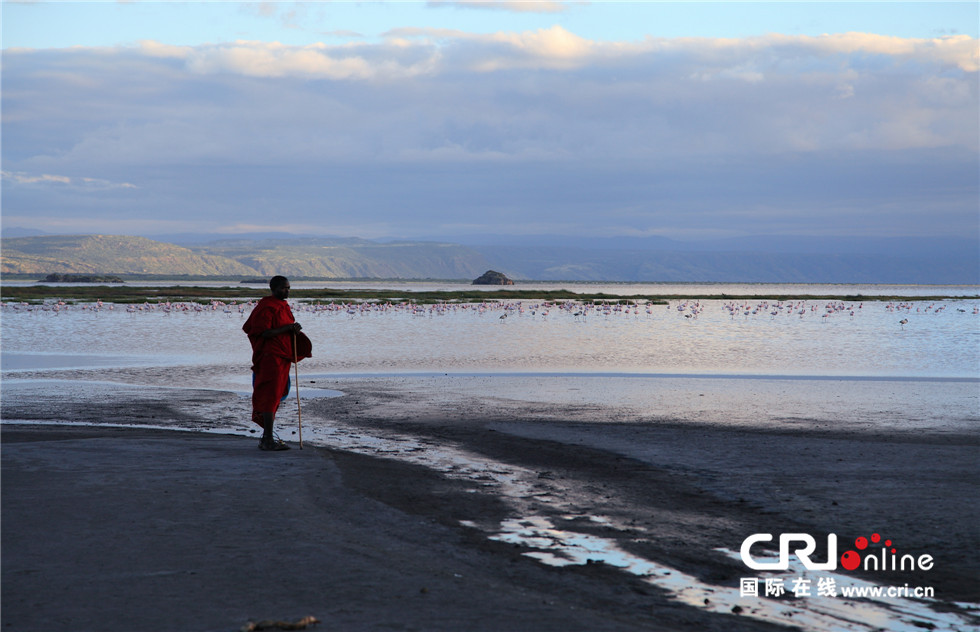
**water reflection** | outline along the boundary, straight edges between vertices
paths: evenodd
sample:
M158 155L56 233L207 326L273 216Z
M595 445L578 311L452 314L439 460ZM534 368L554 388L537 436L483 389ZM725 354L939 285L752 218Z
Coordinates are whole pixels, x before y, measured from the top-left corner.
M314 357L302 364L309 371L324 373L465 372L529 372L775 375L868 377L980 377L980 302L973 300L899 304L878 302L833 305L808 300L791 304L753 303L747 311L724 300L698 301L698 309L677 309L684 304L618 306L569 303L548 305L535 301L418 307L407 305L365 305L335 306L294 303L294 312L314 344ZM141 364L148 355L158 364L243 364L249 362L250 349L240 328L249 306L238 305L198 311L156 309L130 313L123 309L86 310L70 305L59 311L31 311L8 305L3 308L2 347L5 354L71 354L84 363L103 356ZM10 356L6 367L13 369L24 359Z
M602 563L629 573L665 591L675 599L691 606L722 614L732 614L785 625L787 621L811 631L869 631L885 629L898 632L926 629L954 632L964 629L976 621L977 609L971 605L958 612L938 612L930 607L930 601L883 597L856 600L837 596L819 596L777 599L742 596L738 587L709 584L693 576L624 551L612 540L593 535L556 528L550 519L538 515L503 521L498 532L490 538L531 549L523 554L550 566L584 565ZM791 567L787 575L808 577L816 587L818 576L833 579L836 587L871 587L870 583L830 572L808 573L800 567ZM732 557L739 557L729 551L721 551Z

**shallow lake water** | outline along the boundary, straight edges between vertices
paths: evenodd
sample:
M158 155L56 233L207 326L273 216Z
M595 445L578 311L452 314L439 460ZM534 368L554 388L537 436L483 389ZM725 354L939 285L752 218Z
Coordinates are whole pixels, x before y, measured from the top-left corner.
M316 305L292 300L295 316L314 343L314 357L304 365L320 373L488 372L682 375L887 377L898 378L980 378L980 299L925 301L911 299L900 301L789 301L675 300L666 305L643 304L626 306L571 302L547 304L540 301L488 301L478 304L422 306L383 304ZM248 343L240 328L251 306L245 303L201 305L59 305L31 306L6 303L3 308L0 332L5 370L115 364L239 364L248 358Z
M434 410L451 410L458 402L485 399L514 409L551 404L578 407L594 422L679 420L711 424L944 433L975 433L980 419L980 301L977 287L733 285L580 285L570 289L613 294L793 294L801 300L674 299L668 304L617 305L585 302L498 301L490 288L480 303L420 306L402 302L322 304L291 300L296 317L314 344L314 357L300 363L304 385L304 398L338 396L346 384L376 382L390 391L418 396ZM0 344L4 401L35 402L48 398L172 397L176 389L222 392L225 398L203 398L193 416L212 421L207 431L247 433L250 345L240 329L252 305L244 301L164 305L60 305L55 301L42 306L5 303L0 312ZM736 589L705 584L648 560L628 556L609 542L558 528L544 517L529 515L501 523L488 537L536 548L535 558L547 564L578 564L597 559L640 576L684 602L722 612L741 602ZM536 474L446 446L434 446L412 438L304 417L307 442L416 462L453 476L489 475L505 498L521 498L521 480L536 480ZM934 629L957 630L966 620L959 614L938 614L920 600L892 603L814 600L793 610L792 619L814 630L913 629L924 621ZM785 622L786 604L763 600L744 614L764 621ZM460 289L459 284L350 284L351 288ZM811 295L903 296L900 300L829 301ZM111 381L119 368L132 368L125 384ZM934 294L958 297L939 301L920 299Z
M852 425L912 424L915 428L952 430L972 426L980 415L980 299L965 297L936 301L917 298L946 292L967 295L976 287L732 285L582 285L572 289L639 294L665 290L703 292L706 286L727 293L800 294L801 300L675 299L666 305L642 303L620 305L586 302L499 301L490 289L481 303L417 306L407 302L319 304L292 299L294 314L314 344L314 357L301 363L302 374L310 379L397 378L408 389L426 389L446 399L482 392L517 401L608 406L630 409L633 419L675 417L716 423L750 423L769 419L780 423L839 418L844 410ZM33 305L5 303L0 314L0 343L3 370L8 379L26 372L115 367L216 366L212 381L199 386L248 391L250 349L241 327L252 305L244 300L209 304L125 304ZM804 297L809 292L861 295L906 293L901 300L836 301ZM441 284L377 284L381 287L403 286L413 291Z

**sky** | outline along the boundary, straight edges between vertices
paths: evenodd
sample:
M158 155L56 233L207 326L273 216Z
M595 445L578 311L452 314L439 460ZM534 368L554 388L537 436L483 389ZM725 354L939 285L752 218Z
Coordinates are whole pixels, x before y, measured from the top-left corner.
M980 103L978 85L980 6L975 2L172 2L4 2L2 10L1 230L146 235L277 232L385 239L468 241L484 236L659 237L687 240L750 236L977 238L980 233Z

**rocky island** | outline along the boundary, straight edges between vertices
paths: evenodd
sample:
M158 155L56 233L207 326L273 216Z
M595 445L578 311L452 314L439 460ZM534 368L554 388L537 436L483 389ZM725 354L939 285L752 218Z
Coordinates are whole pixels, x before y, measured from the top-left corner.
M514 285L514 281L510 279L504 274L491 270L489 270L472 282L473 285Z

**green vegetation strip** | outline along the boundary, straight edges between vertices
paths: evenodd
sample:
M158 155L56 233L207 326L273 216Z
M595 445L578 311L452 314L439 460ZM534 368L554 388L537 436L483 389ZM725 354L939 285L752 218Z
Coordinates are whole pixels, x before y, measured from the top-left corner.
M74 287L37 285L33 286L8 286L0 288L0 296L4 300L38 301L45 300L126 302L164 302L256 299L269 294L266 288L251 288L183 286L151 287L121 286L84 286ZM465 290L414 292L399 290L378 290L326 289L292 289L290 298L308 301L339 301L348 300L403 301L415 303L470 302L512 300L541 300L550 301L573 300L602 300L610 302L625 302L638 300L656 301L656 297L638 296L627 297L602 293L582 294L564 290L496 290Z
M804 300L813 301L930 301L980 298L980 294L972 297L938 295L913 297L903 296L825 295L767 295L763 294L743 295L714 294L694 295L616 295L604 293L578 293L567 290L527 290L509 289L493 290L465 289L461 290L413 292L397 290L315 289L293 289L290 297L306 302L355 300L394 301L427 304L447 302L465 303L470 302L524 300L559 301L575 300L588 302L665 304L669 301L697 300L778 301ZM116 303L171 302L201 302L257 299L270 293L265 288L178 286L155 287L119 286L83 286L73 287L37 285L33 286L0 286L0 299L7 301L29 301L60 300L76 302L94 302L99 300Z

